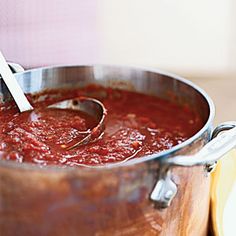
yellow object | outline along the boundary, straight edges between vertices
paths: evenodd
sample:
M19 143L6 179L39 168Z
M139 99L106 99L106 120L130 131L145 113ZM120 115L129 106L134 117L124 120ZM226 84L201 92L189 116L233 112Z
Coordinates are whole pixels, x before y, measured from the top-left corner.
M232 217L235 218L235 212L233 212L236 205L236 196L234 196L236 192L232 190L236 189L236 150L232 150L222 158L218 163L216 169L212 174L211 195L211 218L213 230L215 236L231 236L235 235L236 229L236 221L233 225L227 224L227 230L224 222ZM230 197L234 197L233 201L229 201ZM226 212L226 205L227 207L227 215Z

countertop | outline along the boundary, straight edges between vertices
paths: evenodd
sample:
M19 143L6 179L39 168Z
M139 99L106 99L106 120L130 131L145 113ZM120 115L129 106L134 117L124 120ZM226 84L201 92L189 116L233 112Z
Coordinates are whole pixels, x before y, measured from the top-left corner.
M203 78L199 78L192 76L185 77L190 80L205 90L209 95L212 99L215 105L216 111L216 115L214 120L214 124L216 125L222 122L235 120L236 122L236 107L235 109L236 103L236 76L230 75L231 76L211 77L207 78L201 77Z

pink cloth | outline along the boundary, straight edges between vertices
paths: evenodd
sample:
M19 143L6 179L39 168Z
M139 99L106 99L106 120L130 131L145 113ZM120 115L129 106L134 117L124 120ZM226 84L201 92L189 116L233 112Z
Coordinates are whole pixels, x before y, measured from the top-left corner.
M0 0L0 48L6 57L8 61L17 62L27 68L49 65L62 64L76 64L97 63L99 54L99 39L98 16L98 5L96 0Z

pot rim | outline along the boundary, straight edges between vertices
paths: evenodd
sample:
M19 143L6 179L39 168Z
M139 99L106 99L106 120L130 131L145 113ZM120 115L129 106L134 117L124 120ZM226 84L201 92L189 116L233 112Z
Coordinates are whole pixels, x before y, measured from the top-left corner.
M110 67L127 69L131 69L150 72L157 73L161 75L166 76L179 81L193 88L200 94L201 94L206 101L209 108L209 115L207 120L201 129L196 133L188 139L181 143L167 150L162 151L158 153L123 161L116 163L111 164L107 164L100 166L95 166L79 165L74 167L53 165L41 166L37 164L24 162L20 163L14 161L8 160L0 160L0 166L13 168L18 169L35 170L49 171L57 171L70 172L74 170L83 169L83 171L88 170L94 169L99 170L105 170L113 168L122 167L133 165L141 163L148 161L157 160L162 160L174 154L189 145L202 136L205 131L211 126L215 115L215 107L213 101L207 93L200 87L194 83L180 76L157 68L151 67L136 66L131 65L105 64L80 64L82 65L74 64L67 64L63 65L60 65L41 67L31 69L21 72L15 74L16 76L20 76L23 74L40 70L64 69L68 68L79 67Z

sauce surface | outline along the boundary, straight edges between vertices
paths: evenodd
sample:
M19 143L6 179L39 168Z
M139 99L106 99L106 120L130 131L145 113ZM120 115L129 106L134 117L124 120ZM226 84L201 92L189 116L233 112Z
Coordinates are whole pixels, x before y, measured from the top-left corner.
M35 108L34 111L19 113L17 108L6 109L8 108L1 106L0 125L0 159L14 160L18 162L30 162L42 165L56 164L73 166L82 165L99 165L110 163L125 161L132 158L136 158L166 150L184 141L193 135L203 126L203 122L198 115L187 106L181 106L156 97L128 91L94 86L89 86L83 89L45 91L44 94L28 96ZM81 131L85 131L89 128L96 125L95 120L82 112L58 109L44 109L48 105L66 99L81 96L95 97L103 103L107 110L107 115L105 121L105 131L101 138L95 142L71 150L67 150L63 147L81 139L84 137Z

